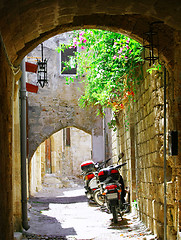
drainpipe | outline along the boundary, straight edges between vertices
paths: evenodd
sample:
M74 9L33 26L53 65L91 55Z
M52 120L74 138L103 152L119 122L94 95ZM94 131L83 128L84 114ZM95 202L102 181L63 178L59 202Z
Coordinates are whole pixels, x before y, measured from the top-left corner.
M117 125L116 135L116 139L117 143L116 141L117 145L117 160L120 153L120 149L119 138L120 138L118 126Z
M21 105L21 121L20 125L21 129L21 185L22 205L22 225L25 230L27 230L31 227L28 225L27 210L27 180L26 175L27 177L26 168L26 145L27 141L26 130L26 84L25 65L25 59L23 59L21 63L22 76L21 77L21 87L20 91Z
M103 121L103 161L106 161L106 112L104 108L103 114L104 112ZM106 168L106 163L105 166Z
M164 240L167 240L167 203L166 190L167 192L166 183L167 185L166 176L166 160L167 162L166 155L166 69L164 65Z

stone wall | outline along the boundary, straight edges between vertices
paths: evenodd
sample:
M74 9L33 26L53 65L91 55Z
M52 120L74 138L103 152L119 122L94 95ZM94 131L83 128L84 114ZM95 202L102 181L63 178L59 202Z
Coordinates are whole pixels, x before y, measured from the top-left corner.
M164 25L161 26L160 35L161 35L160 42L162 42L162 49L166 58L172 57L172 52L167 47L168 41L172 48L172 29L180 30L180 1L168 2L154 2L147 0L143 1L139 0L136 2L132 0L126 2L122 0L112 2L110 7L110 1L97 0L93 2L88 0L83 5L81 1L61 2L55 0L38 2L35 0L29 3L25 3L21 0L18 5L11 0L7 4L5 0L2 0L2 3L0 11L2 17L1 22L1 32L10 56L13 61L17 64L21 63L21 59L25 56L41 42L59 33L79 28L96 28L109 29L120 32L136 39L142 39L142 34L148 30L149 23L160 20L164 21Z
M73 176L81 176L81 171L80 166L83 161L91 160L92 158L91 154L92 152L92 146L91 135L79 130L74 128L70 128L71 140L71 146L70 146L72 154L73 166L72 165L73 169L72 170Z
M82 4L82 1L65 1L50 0L48 1L26 1L20 0L18 4L14 1L10 0L8 1L2 0L0 11L0 26L6 49L10 59L14 65L18 66L24 57L41 42L59 33L79 28L100 28L124 33L135 39L141 40L143 32L148 30L149 23L160 20L165 22L159 29L161 48L162 55L171 68L174 73L174 79L171 84L175 89L173 93L174 101L172 106L173 121L169 119L170 129L175 129L179 131L179 147L181 142L180 126L181 120L180 79L181 67L180 34L181 25L180 22L180 1L133 1L113 1L110 7L110 2L101 0L91 1L86 1L86 4ZM2 44L0 47L0 75L1 79L0 98L0 157L0 181L1 185L0 192L0 205L2 210L0 215L1 239L6 240L13 239L12 194L12 160L14 156L12 153L12 113L13 109L12 104L12 97L14 93L12 89L14 86L12 72L5 56ZM172 176L179 189L174 188L174 195L177 191L176 200L180 198L180 188L181 184L180 167L180 158L176 157L170 157L169 160L172 170ZM19 201L20 206L22 201ZM180 220L179 226L181 226Z
M56 133L51 136L51 155L52 169L52 173L56 173L58 175L63 178L69 176L67 177L76 176L80 176L81 174L80 164L84 161L92 159L91 158L92 145L91 140L91 135L84 132L78 129L70 127L70 146L66 146L66 129L64 129Z
M69 33L64 34L58 35L44 42L44 58L48 58L48 77L49 85L44 87L43 90L39 85L38 93L28 93L28 107L29 129L29 157L31 157L38 146L53 134L58 131L66 127L75 127L90 134L94 133L93 135L98 137L102 136L102 119L98 116L96 116L96 109L92 108L87 109L79 107L78 100L83 92L85 87L80 83L80 79L75 79L74 84L66 85L65 77L60 74L60 54L55 50L61 42L67 43L69 40ZM27 60L29 62L36 61L36 57L41 57L41 50L40 45L29 54L28 53ZM36 74L32 73L27 73L27 79L29 83L36 84L37 80ZM101 152L94 158L102 160ZM99 141L98 145L94 147L100 148L101 141Z
M14 93L13 120L13 146L12 144L13 152L12 172L13 192L13 212L14 220L14 231L21 231L22 227L22 223L21 214L22 211L20 201L21 203L21 161L20 142L20 123L19 125L20 107L19 85L18 81L16 81L14 87Z
M37 149L30 161L29 168L29 189L30 195L32 195L33 197L34 194L42 189L42 161L44 158L45 154L44 143L42 143Z
M10 67L1 41L0 42L0 77L1 81L0 94L0 149L0 205L1 209L0 220L0 231L1 235L0 238L6 240L13 239L13 201L12 180L12 145L13 137L12 132L13 124L12 120L13 102L14 88L13 90L14 84L14 77L12 71Z
M164 219L164 168L163 145L164 136L163 105L163 72L159 73L153 71L152 74L146 73L146 69L150 66L144 65L144 79L138 87L135 96L136 102L132 105L128 115L130 126L129 131L126 131L125 124L125 119L127 119L127 114L123 111L119 117L119 122L118 133L114 135L114 148L115 150L118 143L119 152L123 151L125 155L122 161L126 161L127 165L122 170L122 174L125 181L125 185L129 187L131 191L131 203L135 200L138 202L138 214L141 220L156 234L163 239ZM179 158L178 156L172 157L168 156L168 131L173 130L180 129L178 126L174 128L173 123L179 123L174 115L178 106L175 100L176 85L173 84L173 74L167 71L167 229L168 239L176 239L177 231L179 231L178 226L180 225L179 218L179 208L180 190L179 173L180 169ZM119 135L119 141L116 143L116 135Z
M90 160L92 151L91 135L84 132L78 129L74 128L70 128L70 146L66 146L66 141L65 136L66 128L54 134L50 138L51 142L50 157L50 169L46 169L46 163L47 159L46 150L46 146L45 141L38 147L30 161L29 173L30 179L29 184L30 195L34 195L38 191L42 190L42 182L43 184L45 174L48 173L55 174L57 178L64 181L65 179L75 177L81 177L81 172L80 165L83 161Z

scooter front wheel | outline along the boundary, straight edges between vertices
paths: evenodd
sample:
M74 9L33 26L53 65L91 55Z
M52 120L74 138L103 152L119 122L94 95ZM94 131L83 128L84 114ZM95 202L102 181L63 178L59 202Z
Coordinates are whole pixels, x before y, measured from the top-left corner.
M104 197L101 193L99 189L98 189L94 191L93 196L94 200L98 205L102 206L104 203L104 199L105 201Z
M115 206L111 206L111 210L113 217L113 222L116 223L118 222L118 214Z

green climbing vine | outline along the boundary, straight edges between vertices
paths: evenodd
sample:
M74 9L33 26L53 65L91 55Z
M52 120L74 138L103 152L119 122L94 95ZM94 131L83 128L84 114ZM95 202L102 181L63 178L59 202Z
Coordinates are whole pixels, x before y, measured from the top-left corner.
M79 103L81 107L96 105L98 106L98 114L103 114L103 108L111 108L113 111L115 116L120 112L124 110L126 105L128 105L133 100L136 93L136 86L142 78L142 71L140 71L140 67L143 60L141 59L142 48L141 44L125 36L118 33L100 30L94 30L87 29L83 30L75 31L71 38L71 43L68 45L63 44L56 49L58 52L63 51L67 48L73 48L77 47L81 50L76 52L75 57L75 62L78 66L78 73L76 77L66 77L67 85L74 81L74 79L80 77L81 81L84 82L85 87L85 91L79 100ZM66 68L70 67L69 61L65 63ZM110 124L110 127L115 124L114 118ZM82 78L81 76L86 76Z

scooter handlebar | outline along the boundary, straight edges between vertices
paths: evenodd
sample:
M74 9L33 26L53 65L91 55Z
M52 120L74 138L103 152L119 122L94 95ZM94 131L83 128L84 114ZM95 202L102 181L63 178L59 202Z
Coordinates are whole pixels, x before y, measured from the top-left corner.
M112 159L110 158L106 160L105 163L107 163Z
M120 164L116 166L116 168L120 168L128 163L122 163L124 164Z
M104 165L105 164L107 163L112 159L110 158L105 161L101 162L98 162L96 163L97 167L96 165L97 168L102 168Z

